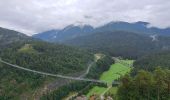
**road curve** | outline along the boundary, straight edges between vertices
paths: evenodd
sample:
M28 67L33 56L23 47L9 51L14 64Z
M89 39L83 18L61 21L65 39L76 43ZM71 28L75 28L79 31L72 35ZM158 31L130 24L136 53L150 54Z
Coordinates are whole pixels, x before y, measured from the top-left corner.
M89 72L91 68L95 62L90 62L88 65L87 69L85 73L79 76L81 78L85 77Z

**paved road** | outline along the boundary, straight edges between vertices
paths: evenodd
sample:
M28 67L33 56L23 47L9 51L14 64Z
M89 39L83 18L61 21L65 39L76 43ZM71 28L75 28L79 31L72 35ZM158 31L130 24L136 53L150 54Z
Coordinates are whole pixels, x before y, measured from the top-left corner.
M81 78L85 77L89 72L91 68L93 65L94 63L95 65L95 62L91 62L91 64L90 62L85 73L79 76Z

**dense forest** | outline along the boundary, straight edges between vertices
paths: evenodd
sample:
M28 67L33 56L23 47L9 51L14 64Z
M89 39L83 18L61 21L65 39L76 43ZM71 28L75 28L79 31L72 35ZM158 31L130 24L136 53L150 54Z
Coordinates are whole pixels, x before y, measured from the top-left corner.
M134 32L118 31L109 32L105 31L107 32L97 33L91 35L80 37L78 37L74 39L66 41L65 44L76 46L88 49L92 51L106 53L106 54L110 54L112 56L118 56L135 59L144 55L153 52L162 51L170 49L170 38L168 37L159 36L156 40L154 40L150 37L148 35L142 34L132 33Z
M117 99L120 100L169 100L170 98L170 70L166 69L157 68L152 72L150 72L142 70L139 71L136 76L132 77L128 75L124 76L121 80L122 80L122 84L119 86L118 91L118 95Z
M152 53L148 55L142 57L138 59L134 62L134 68L132 73L133 75L137 73L137 71L142 69L148 71L154 71L156 67L158 67L170 69L170 51L163 51L165 52Z
M27 42L26 44L24 43L17 43L10 48L3 50L0 53L1 58L11 63L30 68L35 70L39 70L48 72L53 73L66 73L78 71L86 68L83 66L89 62L89 61L93 60L93 55L89 53L84 50L74 48L62 45L52 44L44 42Z

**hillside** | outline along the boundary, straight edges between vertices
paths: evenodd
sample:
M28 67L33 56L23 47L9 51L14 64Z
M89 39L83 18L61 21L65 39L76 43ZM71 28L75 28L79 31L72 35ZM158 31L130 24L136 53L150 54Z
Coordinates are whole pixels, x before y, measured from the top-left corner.
M37 40L31 39L31 38L13 31L5 29L5 33L4 31L1 32L0 36L4 38L0 38L1 44L5 47L1 47L0 52L0 58L10 63L14 64L31 69L46 72L57 74L62 74L66 75L75 73L80 72L86 69L86 67L89 61L93 60L93 55L88 52L84 50L67 46L57 44L53 44ZM41 87L43 87L45 83L51 82L51 79L45 76L43 76L23 71L18 69L12 68L9 66L0 63L0 99L5 100L32 99L34 95L33 91L35 91ZM15 33L10 33L13 32ZM7 40L9 41L4 41ZM6 45L9 44L8 46Z
M93 51L102 52L107 53L113 56L119 56L131 58L135 58L151 52L155 52L159 51L166 50L170 49L170 38L161 36L157 37L157 40L154 40L150 37L146 35L137 34L132 32L120 31L118 31L110 32L109 31L107 32L96 33L91 35L80 37L70 40L66 41L65 44L76 46L92 50Z
M144 56L140 58L135 61L134 66L133 74L134 74L138 73L136 72L142 69L145 70L150 71L154 71L156 67L160 67L164 69L170 69L170 51L165 51L163 52L155 53Z

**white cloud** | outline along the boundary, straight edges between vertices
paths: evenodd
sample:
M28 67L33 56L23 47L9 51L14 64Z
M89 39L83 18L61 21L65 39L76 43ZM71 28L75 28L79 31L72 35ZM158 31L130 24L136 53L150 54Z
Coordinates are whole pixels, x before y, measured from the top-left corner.
M55 29L59 29L64 27L67 25L76 23L80 23L89 24L95 26L99 26L111 21L120 21L118 20L131 22L140 21L146 21L150 22L153 26L162 27L162 28L170 26L170 0L115 0L0 0L0 26L3 27L17 30L23 32L27 34L32 34L36 33L55 28Z

